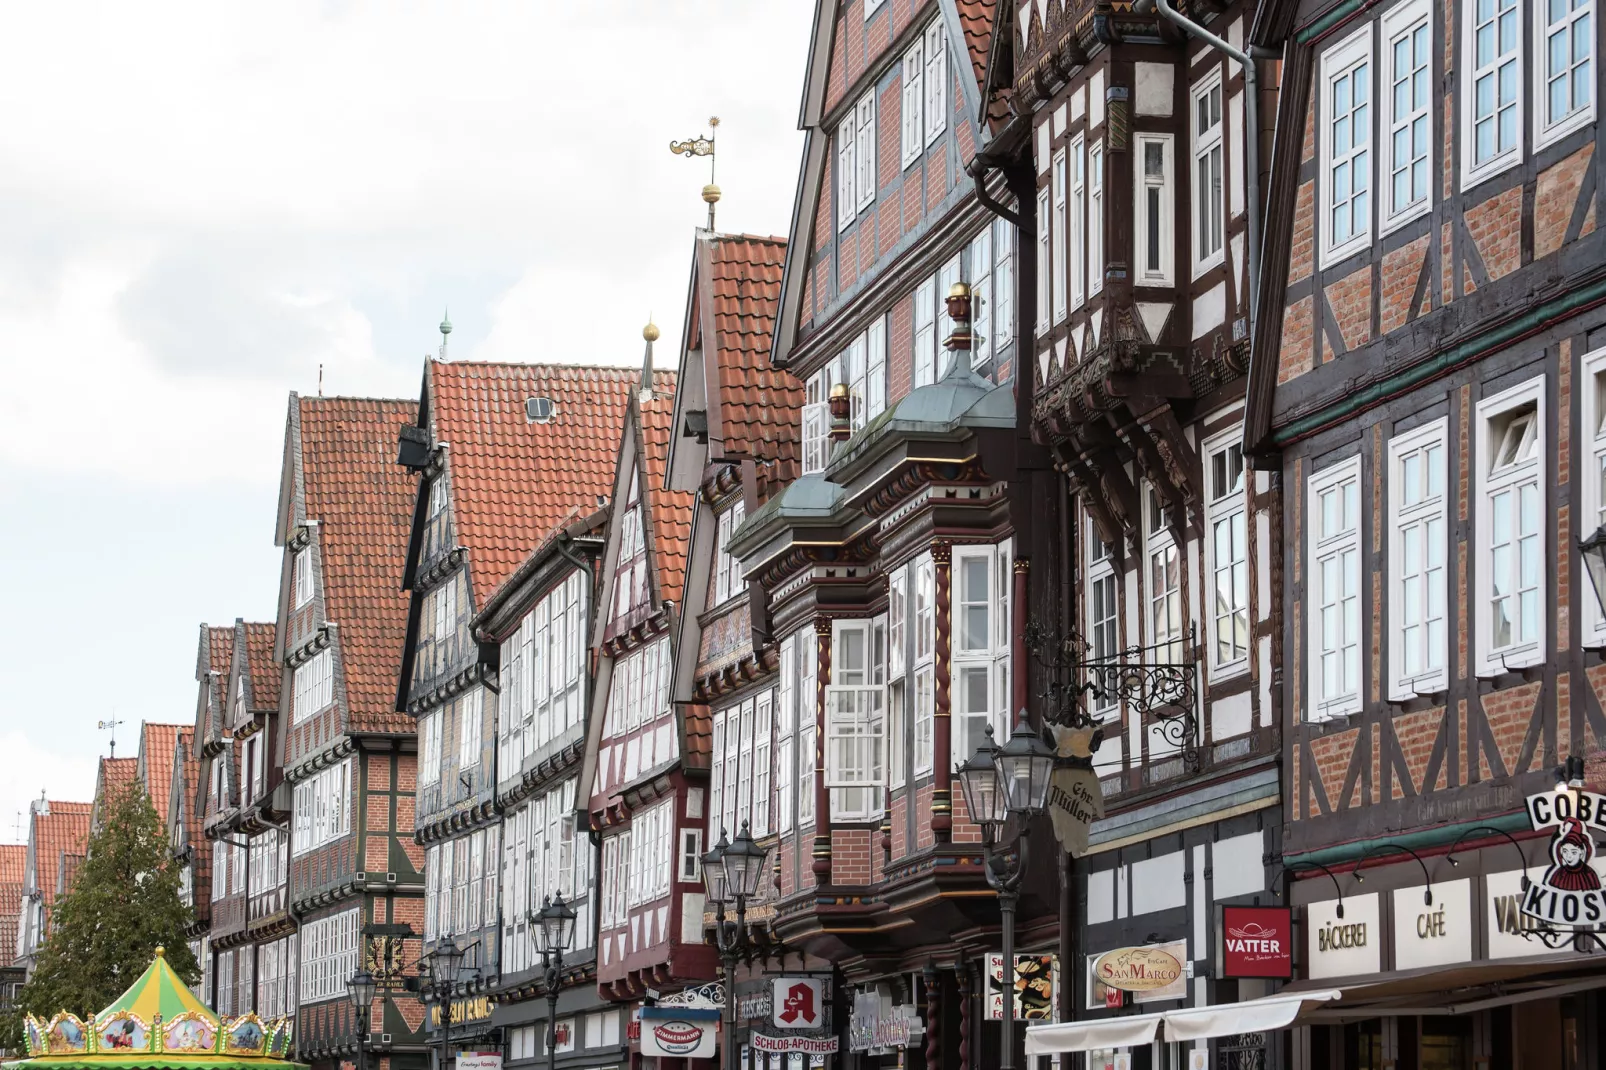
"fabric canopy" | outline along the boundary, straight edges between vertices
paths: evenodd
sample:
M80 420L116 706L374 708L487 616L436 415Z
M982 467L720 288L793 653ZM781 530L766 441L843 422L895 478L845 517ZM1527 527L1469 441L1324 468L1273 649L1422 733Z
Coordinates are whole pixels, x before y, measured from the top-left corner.
M1305 992L1293 995L1279 995L1235 1003L1181 1009L1164 1012L1165 1036L1169 1041L1190 1041L1250 1032L1266 1032L1285 1028L1293 1024L1308 1008L1342 998L1342 990L1330 989Z
M1031 1026L1026 1029L1025 1052L1028 1056L1087 1051L1096 1049L1145 1045L1154 1040L1164 1015L1156 1013Z

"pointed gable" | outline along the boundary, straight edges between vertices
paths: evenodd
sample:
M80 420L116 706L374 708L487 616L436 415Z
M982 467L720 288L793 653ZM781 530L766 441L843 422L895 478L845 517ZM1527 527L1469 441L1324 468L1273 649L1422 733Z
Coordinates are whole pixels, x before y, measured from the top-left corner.
M640 407L642 458L646 488L646 505L651 534L650 552L660 600L681 603L685 575L693 502L693 494L666 489L665 477L673 412L673 376L665 374L657 377L670 383L670 394L655 397Z
M410 733L412 719L394 711L394 697L405 639L407 600L402 584L416 488L413 476L393 462L399 430L417 416L416 401L349 398L302 397L294 400L299 424L300 492L306 519L318 521L317 544L327 618L338 626L349 730Z
M204 622L200 627L200 642L196 671L196 680L200 686L197 700L196 731L198 748L219 743L226 738L225 719L226 702L224 692L232 667L234 640L234 627L207 626Z
M470 577L479 599L496 589L552 528L577 508L590 508L611 489L618 435L638 374L628 368L546 364L534 365L431 361L426 368L427 402L435 445L447 445L447 479L457 542L467 548ZM535 422L526 417L525 401L540 396L554 402L552 418Z
M161 820L166 824L170 809L175 762L175 752L181 734L187 734L187 730L183 725L142 722L138 760L138 775Z
M53 905L62 882L64 862L83 856L88 841L93 803L51 801L37 804L32 818L31 841L34 858L34 888L41 896L47 910Z
M272 622L245 623L243 629L244 651L249 679L250 696L253 710L276 711L279 705L281 685L281 673L274 659L275 626Z
M27 845L17 844L13 845L0 845L0 949L4 950L5 960L9 961L16 946L18 925L21 917L26 865Z

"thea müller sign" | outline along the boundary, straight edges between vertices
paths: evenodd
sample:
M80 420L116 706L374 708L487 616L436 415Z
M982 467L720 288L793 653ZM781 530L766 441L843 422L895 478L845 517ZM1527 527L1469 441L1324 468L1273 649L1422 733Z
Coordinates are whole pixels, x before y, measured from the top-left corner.
M1520 912L1551 925L1593 927L1606 921L1606 895L1599 875L1592 865L1595 855L1594 833L1606 833L1606 796L1577 790L1563 790L1532 795L1527 798L1527 811L1533 830L1551 829L1550 864L1537 882L1530 883L1521 900Z
M1046 803L1056 836L1065 851L1074 856L1087 854L1090 827L1093 821L1104 816L1102 793L1098 778L1091 768L1068 767L1055 770L1051 777Z

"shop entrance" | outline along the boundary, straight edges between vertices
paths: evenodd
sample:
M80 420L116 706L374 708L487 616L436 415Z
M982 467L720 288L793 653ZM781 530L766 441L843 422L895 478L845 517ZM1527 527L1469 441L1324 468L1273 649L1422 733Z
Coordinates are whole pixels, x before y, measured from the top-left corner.
M1596 993L1589 993L1553 999L1538 1000L1461 1015L1396 1016L1312 1029L1311 1070L1604 1070L1596 1023L1605 1009Z

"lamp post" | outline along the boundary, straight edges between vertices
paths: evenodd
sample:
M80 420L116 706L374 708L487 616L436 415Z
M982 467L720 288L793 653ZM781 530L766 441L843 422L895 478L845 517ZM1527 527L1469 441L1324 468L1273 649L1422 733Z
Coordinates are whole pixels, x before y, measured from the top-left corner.
M745 915L748 900L756 895L766 869L767 849L758 845L751 837L748 822L744 820L735 841L727 841L723 828L719 843L701 858L702 872L707 900L716 906L716 943L724 969L724 1062L727 1070L738 1070L735 1040L736 1016L735 967L739 954L747 945ZM727 903L734 904L736 915L735 923L727 923L725 909Z
M981 827L987 853L986 878L998 896L1001 922L1003 1017L999 1070L1013 1070L1015 909L1026 867L1029 838L1024 834L1027 821L1043 813L1056 753L1029 724L1024 708L1019 713L1009 741L1002 748L994 745L992 726L987 726L984 739L971 758L957 769L970 818ZM1011 816L1017 819L1016 832L1011 843L1000 842L1000 833Z
M449 937L443 940L431 954L431 979L435 997L440 1010L441 1028L440 1070L446 1070L449 1057L450 1028L452 1015L451 999L458 979L464 954L453 939Z
M357 1070L366 1070L366 1049L369 1035L371 1006L376 994L378 985L374 977L366 968L362 968L348 980L348 995L357 1017Z
M572 943L577 913L566 904L560 891L555 900L547 896L541 911L529 913L529 920L536 935L538 952L543 956L549 1015L549 1025L547 1043L549 1070L555 1070L557 1033L556 1011L561 979L563 953Z

